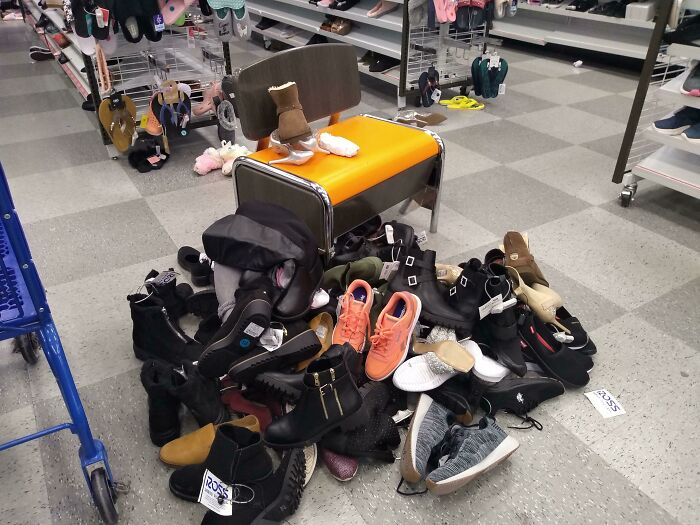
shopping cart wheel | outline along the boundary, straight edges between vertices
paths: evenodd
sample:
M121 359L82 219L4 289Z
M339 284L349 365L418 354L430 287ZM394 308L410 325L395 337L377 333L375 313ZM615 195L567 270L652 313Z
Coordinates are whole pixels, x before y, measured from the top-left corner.
M37 363L40 349L41 348L37 337L34 333L17 336L15 339L15 351L21 354L23 358L28 364L33 365Z
M118 520L118 514L115 505L116 495L108 479L104 468L100 467L91 472L90 479L93 499L102 520L105 524L110 525L116 524Z

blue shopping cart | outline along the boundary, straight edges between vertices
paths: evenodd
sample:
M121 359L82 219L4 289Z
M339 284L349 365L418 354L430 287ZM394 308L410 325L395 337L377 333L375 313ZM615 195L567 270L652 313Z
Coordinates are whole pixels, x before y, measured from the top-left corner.
M59 387L72 422L60 424L0 445L0 451L66 429L77 435L80 442L78 453L84 475L94 502L103 521L108 524L116 524L118 517L115 505L117 495L105 448L102 442L93 438L89 424L52 318L43 287L32 259L23 230L14 206L4 171L0 164L0 340L15 338L16 348L30 364L36 363L38 357L37 350L42 348Z

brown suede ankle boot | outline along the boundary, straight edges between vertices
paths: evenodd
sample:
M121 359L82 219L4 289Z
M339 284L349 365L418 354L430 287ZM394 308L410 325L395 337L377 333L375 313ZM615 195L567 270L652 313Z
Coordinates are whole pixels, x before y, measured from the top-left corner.
M308 124L301 105L299 101L297 85L293 82L289 82L281 86L268 88L268 92L277 106L277 113L279 118L278 135L281 143L293 143L307 138L311 136L312 132Z

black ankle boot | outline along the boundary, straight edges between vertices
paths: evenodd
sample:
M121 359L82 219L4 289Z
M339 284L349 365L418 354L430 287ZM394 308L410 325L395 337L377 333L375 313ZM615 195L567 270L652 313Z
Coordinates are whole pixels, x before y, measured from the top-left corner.
M183 373L175 369L170 373L171 381L171 394L181 401L191 412L201 427L209 423L219 424L229 419L229 413L221 399L220 390L218 380L204 378L198 371L196 366L188 362L182 362Z
M255 384L269 392L277 398L295 404L299 400L304 389L304 372L294 373L287 373L274 371L270 371L257 375L254 380Z
M457 419L463 424L467 425L471 423L479 407L480 401L484 392L491 384L480 379L472 373L468 374L460 374L450 379L438 388L426 393L433 399L454 413Z
M203 376L213 378L220 377L228 373L231 363L254 349L264 331L269 327L272 310L272 283L262 279L245 288L239 288L235 294L236 304L221 327L213 337L199 359L198 366Z
M212 511L207 511L201 525L221 525L266 524L279 523L296 511L299 505L303 491L306 469L303 449L294 449L286 452L282 458L281 464L273 474L258 482L239 483L239 498L233 502L232 516L222 516Z
M463 319L462 315L448 304L443 295L445 291L437 281L435 265L435 252L431 250L422 251L416 247L399 256L400 267L390 281L385 298L386 302L393 292L403 291L412 293L420 299L422 307L420 318L438 325L459 330L471 330L471 325Z
M155 295L134 294L126 297L130 306L133 325L132 337L135 356L140 360L159 359L177 365L183 360L196 361L202 352L202 345L193 340L182 331L175 320L168 313L164 302Z
M183 246L178 251L178 264L185 270L190 272L192 281L196 286L207 286L213 283L213 279L211 263L206 256L202 258L199 251L189 246Z
M394 221L382 225L376 233L369 237L365 237L349 234L341 237L337 242L335 247L336 251L330 266L346 264L366 257L373 256L379 257L383 262L391 262L398 259L401 254L415 245L415 236L413 227Z
M527 370L523 354L521 348L518 330L516 307L510 307L499 313L490 313L484 320L491 351L504 365L517 375L522 377ZM511 297L511 287L504 265L493 263L487 268L490 276L486 283L483 304L500 293L504 302Z
M171 474L169 482L169 488L174 495L188 501L197 502L205 470L208 470L226 484L242 484L247 485L267 479L273 475L273 467L271 459L263 446L260 435L244 428L231 425L223 425L217 428L215 437L208 455L204 463L197 465L189 465L179 469Z
M460 331L460 340L471 336L471 332L475 323L480 319L479 314L479 307L483 303L482 298L484 291L484 285L488 277L482 269L481 261L474 258L465 263L460 264L462 271L458 279L453 287L449 289L448 296L448 304L462 315L464 321L468 324L468 328Z
M171 368L168 364L155 360L149 360L144 363L141 372L141 382L148 396L149 435L154 445L162 446L180 436L180 425L178 413L180 403L178 399L172 396L169 390L169 384Z
M147 275L145 281L145 286L149 293L152 293L162 300L169 315L173 319L178 319L187 313L187 300L193 293L192 287L186 283L177 284L177 275L171 267L169 270L161 272L152 269Z
M355 352L347 345L334 345L320 358L312 362L308 367L304 376L304 382L300 400L291 412L274 421L267 427L264 438L266 443L273 448L300 448L319 441L330 430L339 426L361 408L362 400L356 385L345 364L344 352Z

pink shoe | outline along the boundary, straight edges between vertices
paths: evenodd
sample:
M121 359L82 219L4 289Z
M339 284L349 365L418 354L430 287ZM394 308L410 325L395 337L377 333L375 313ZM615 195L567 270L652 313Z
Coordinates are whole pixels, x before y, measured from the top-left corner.
M447 23L447 15L446 13L447 5L446 5L449 0L432 0L434 4L435 10L436 19L438 23Z
M216 95L222 101L224 98L220 82L213 82L203 91L203 101L192 108L192 113L196 116L201 116L207 113L215 111L215 108L213 99Z
M445 0L445 14L448 22L455 22L456 18L456 4L457 4L456 0Z
M344 482L352 480L357 473L359 465L359 461L355 458L338 454L326 449L319 447L320 455L330 474L339 481Z
M194 0L158 0L158 4L164 19L165 24L172 25L182 16L187 8L192 4Z

